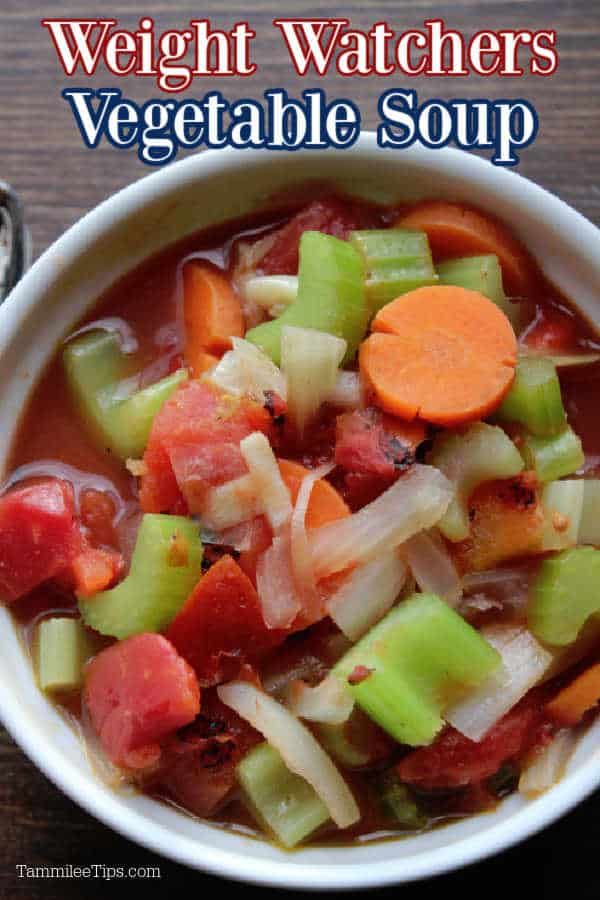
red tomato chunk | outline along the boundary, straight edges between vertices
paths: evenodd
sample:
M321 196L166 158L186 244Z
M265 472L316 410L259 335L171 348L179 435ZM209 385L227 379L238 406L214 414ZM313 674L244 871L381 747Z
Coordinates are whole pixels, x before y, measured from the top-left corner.
M163 406L154 420L144 459L147 470L141 481L140 501L143 512L166 512L183 515L200 500L205 489L225 482L242 474L247 470L239 448L240 441L254 431L261 431L270 436L271 419L267 410L252 400L235 398L206 383L193 380L183 384Z
M473 742L449 726L430 746L421 748L409 754L398 764L397 771L402 780L425 789L449 789L478 783L495 774L504 762L520 757L537 744L544 743L552 731L535 692L526 697L497 723L480 742Z
M81 548L81 539L79 526L75 517L73 491L68 483L55 479L13 490L0 499L0 592L4 600L10 603L68 567Z
M195 670L201 685L211 685L236 676L242 663L256 659L283 640L286 633L279 630L268 630L263 618L258 596L252 582L232 558L226 555L213 565L203 577L169 627L167 637Z
M200 711L200 692L196 676L186 661L180 657L170 642L161 635L147 633L137 635L115 644L100 652L90 663L86 672L84 698L92 723L106 753L115 764L126 768L139 769L155 763L161 755L160 743L176 730L193 721Z
M315 200L300 211L287 223L275 233L275 241L258 265L267 274L296 274L298 267L298 247L301 235L306 231L318 231L344 239L352 231L366 226L364 210L359 210L351 204L333 197L320 200Z

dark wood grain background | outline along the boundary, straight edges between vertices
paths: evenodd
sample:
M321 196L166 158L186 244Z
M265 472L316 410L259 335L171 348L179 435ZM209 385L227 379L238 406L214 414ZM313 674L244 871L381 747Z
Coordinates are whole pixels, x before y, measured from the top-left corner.
M23 198L36 256L86 211L118 189L148 173L135 154L104 146L93 152L85 149L60 90L68 84L46 33L39 25L41 17L114 16L128 27L136 26L140 14L153 15L158 30L185 26L190 17L209 17L216 26L228 28L246 18L258 33L253 52L260 71L250 80L221 79L218 86L230 100L250 95L258 98L267 87L286 87L293 95L318 83L314 78L301 79L293 73L281 39L271 23L275 15L344 15L361 28L384 18L396 30L422 26L423 19L442 16L448 25L470 34L483 28L555 28L559 35L560 66L553 78L422 79L416 84L420 97L525 97L536 105L542 125L536 142L523 153L519 171L554 192L600 226L600 0L417 0L396 2L352 0L340 4L279 0L224 0L120 2L0 0L0 177L12 183ZM181 868L135 846L97 823L48 783L0 728L0 898L100 898L133 886L99 881L17 879L15 865L103 864L128 866L161 865L161 881L138 883L146 894L177 890L196 895L227 890L244 897L254 889L231 885ZM523 845L492 860L435 881L398 888L404 897L432 897L442 890L477 898L494 889L519 898L526 896L599 898L600 795L594 796L553 827ZM372 78L346 80L333 76L318 84L331 96L349 96L360 104L365 127L375 126L376 101L381 91L401 81ZM120 80L119 87L137 102L159 94L152 79ZM93 86L113 86L116 80L105 74L90 81ZM198 82L189 93L199 97L215 85ZM77 76L73 85L80 86L87 81Z

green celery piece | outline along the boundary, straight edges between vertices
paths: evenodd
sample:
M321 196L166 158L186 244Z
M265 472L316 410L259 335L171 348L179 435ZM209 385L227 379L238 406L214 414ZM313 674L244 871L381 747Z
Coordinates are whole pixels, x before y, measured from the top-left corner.
M42 690L49 693L60 691L76 690L82 685L83 665L92 654L89 640L81 620L71 617L52 617L41 621L37 627L34 642L34 660L39 683Z
M122 352L118 335L111 332L93 331L68 342L63 354L63 361L71 392L80 411L98 443L122 459L139 457L143 454L154 417L164 402L181 382L187 379L187 372L182 369L143 389L123 398L122 393L127 387L127 378L134 374L135 360Z
M428 460L430 464L440 469L455 486L455 495L442 519L436 524L447 540L458 542L467 538L470 531L468 504L469 497L478 485L486 481L514 477L523 470L524 464L517 448L502 429L479 421L463 432L441 432L436 436Z
M584 481L580 479L565 479L547 483L542 490L541 502L544 513L544 524L541 548L542 552L562 550L574 546L578 543L584 497ZM559 527L556 527L556 515L563 517Z
M423 232L400 229L353 231L348 240L362 254L366 272L365 287L371 311L373 315L390 301L403 294L420 287L437 283L438 279L433 264L427 234Z
M277 319L258 325L247 332L246 339L257 345L279 366L281 359L281 329L285 324L327 332L346 340L348 345L344 363L352 360L365 333L369 316L369 312L363 284L363 268L361 256L351 244L320 232L308 231L301 236L299 250L298 294L296 299Z
M345 683L364 712L400 743L416 746L430 744L443 725L442 713L446 707L486 679L500 664L500 655L467 622L435 594L414 594L394 608L352 648L342 658L331 671ZM352 685L347 679L357 666L371 671L364 680Z
M453 259L437 264L437 268L440 284L453 285L481 293L497 305L505 314L515 329L520 326L520 305L509 301L504 292L501 267L496 255L490 255L476 256Z
M398 825L408 830L415 830L424 828L429 819L419 807L407 785L403 784L394 770L389 770L381 775L377 780L375 784L382 808L394 821Z
M566 550L543 562L533 585L528 610L528 624L535 637L542 642L554 646L566 646L574 642L588 619L600 613L600 551L589 546Z
M249 807L260 823L274 834L285 847L294 847L330 818L329 811L314 789L305 779L289 770L278 751L266 742L252 749L238 764L236 772Z
M125 579L112 589L79 600L79 608L86 624L100 633L121 639L144 632L157 632L163 630L178 612L201 576L202 547L197 524L185 517L160 514L145 514L140 525L129 573Z
M495 415L501 421L514 422L524 425L534 436L545 437L557 434L565 428L566 417L562 401L560 384L554 364L548 359L543 357L521 356L517 362L514 382Z
M555 436L547 437L538 437L534 435L529 435L524 438L520 449L527 468L534 470L541 482L553 481L574 473L584 464L585 459L580 439L568 425L564 430Z
M584 490L582 511L577 542L581 544L600 546L600 479L585 479L583 482Z

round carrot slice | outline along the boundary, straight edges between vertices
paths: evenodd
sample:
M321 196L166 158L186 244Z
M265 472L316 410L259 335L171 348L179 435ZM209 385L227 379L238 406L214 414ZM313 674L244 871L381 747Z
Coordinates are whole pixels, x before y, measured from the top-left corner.
M403 295L381 309L373 321L371 335L360 347L360 368L378 403L385 411L409 421L417 417L436 424L447 426L462 424L485 416L499 405L512 383L516 361L517 341L508 319L494 303L479 293L452 286L422 287Z
M528 297L532 294L535 265L527 252L505 226L488 215L461 204L435 200L430 200L418 204L394 222L394 226L427 232L434 261L455 257L484 254L495 254L498 258L503 272L504 284L507 295L517 297Z

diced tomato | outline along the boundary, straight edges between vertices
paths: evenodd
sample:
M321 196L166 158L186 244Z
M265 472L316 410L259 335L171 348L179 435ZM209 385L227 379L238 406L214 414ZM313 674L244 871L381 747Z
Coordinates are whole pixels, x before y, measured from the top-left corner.
M114 501L106 492L91 488L87 488L81 492L79 499L79 508L81 523L87 530L91 543L96 546L118 547L118 541L115 530L114 523L116 510Z
M161 769L156 778L158 791L165 793L174 801L198 816L208 816L214 814L227 798L236 783L235 767L248 750L262 739L259 733L233 711L220 702L214 691L206 691L203 696L202 711L193 724L184 729L165 747L161 762Z
M267 274L296 274L298 267L298 248L301 235L308 230L320 231L343 239L352 231L365 227L365 214L352 204L334 197L313 201L301 210L287 223L276 232L274 243L259 263L260 268Z
M193 721L200 710L200 690L194 672L166 638L158 634L144 633L119 642L101 651L91 662L86 671L84 693L84 700L94 728L107 755L116 765L133 769L145 768L157 762L161 751L161 742L176 730Z
M532 691L495 725L480 742L472 741L450 727L446 728L433 744L413 751L398 764L397 771L402 780L426 789L456 788L480 782L497 772L502 764L510 760L517 760L535 746L544 744L551 737L552 730L536 691Z
M414 463L414 439L411 433L408 439L404 439L402 433L396 434L387 430L384 418L378 409L370 407L366 409L344 414L337 417L335 456L336 463L349 471L365 474L375 475L392 481L400 471ZM407 428L411 429L413 423L409 423Z
M78 596L89 597L112 586L122 574L124 569L124 561L121 554L113 550L86 546L75 558L72 562L69 570L73 580L73 589Z
M202 686L209 686L236 676L242 663L257 660L265 652L280 643L286 637L286 632L268 629L264 621L258 596L252 582L232 558L226 554L207 571L168 628L166 635L181 655L192 665Z
M163 406L154 421L144 457L147 473L141 479L140 502L144 512L186 513L189 509L186 500L199 499L207 488L222 483L243 473L247 470L239 449L239 441L254 431L262 431L270 436L271 420L267 411L254 401L225 394L207 383L192 380L181 385Z
M535 319L525 332L524 339L527 347L541 352L558 353L565 353L572 352L576 349L577 339L577 325L573 317L553 307L538 308Z
M0 593L5 601L11 602L24 595L38 585L56 575L70 564L80 550L81 542L79 526L75 517L73 490L67 482L57 479L53 479L24 487L11 490L0 499Z

